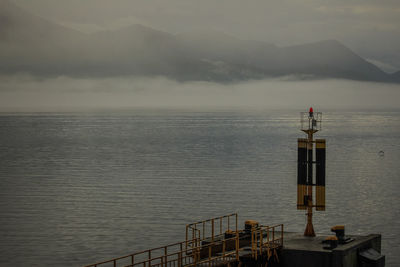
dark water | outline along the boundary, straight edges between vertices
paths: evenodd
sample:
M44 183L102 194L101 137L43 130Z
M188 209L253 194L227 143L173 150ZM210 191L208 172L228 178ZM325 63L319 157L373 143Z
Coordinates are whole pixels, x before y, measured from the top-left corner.
M159 111L140 110L119 113L15 114L0 114L0 266L77 266L177 241L184 240L185 223L238 211L240 223L246 219L256 219L265 224L284 223L288 231L303 231L305 226L304 211L296 211L296 164L297 138L303 136L299 129L299 112L257 111ZM328 233L332 225L345 223L348 234L383 233L383 252L386 256L387 266L397 266L400 261L400 193L400 112L325 112L323 119L323 131L316 135L327 140L327 210L314 215L314 226L317 232ZM384 156L378 154L382 149Z

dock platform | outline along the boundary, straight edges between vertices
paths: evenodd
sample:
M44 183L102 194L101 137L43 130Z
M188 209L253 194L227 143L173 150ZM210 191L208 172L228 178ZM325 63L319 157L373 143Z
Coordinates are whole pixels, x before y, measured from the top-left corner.
M379 253L381 252L381 234L372 234L364 236L355 235L346 236L355 240L345 244L340 245L332 250L327 249L323 249L322 241L326 239L327 235L318 235L315 237L305 237L302 233L284 232L285 239L283 248L281 252L281 267L319 267L323 266L330 267L347 267L370 266L384 266L384 259L383 263L373 264L364 264L359 254L369 249L373 249Z
M329 236L325 235L319 235L315 237L307 237L300 233L285 232L282 224L271 226L261 225L251 220L245 222L245 227L242 231L238 229L237 214L228 215L186 225L186 237L185 241L154 248L112 259L88 265L85 267L115 267L119 266L132 267L237 267L383 267L386 259L381 254L381 235L375 234L364 236L346 236L346 242L337 242L337 238L333 237L337 246L328 248L323 242Z

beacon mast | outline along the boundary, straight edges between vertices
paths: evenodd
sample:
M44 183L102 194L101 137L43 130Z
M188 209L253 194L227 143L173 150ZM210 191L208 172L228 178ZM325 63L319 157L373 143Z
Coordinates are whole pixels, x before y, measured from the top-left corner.
M307 210L307 225L303 236L315 236L312 221L313 207L315 207L317 211L325 211L325 166L326 144L325 139L313 139L313 134L321 130L322 112L314 112L312 106L308 112L301 112L301 130L307 134L307 138L298 138L298 165L297 182L298 186L297 197L297 209L302 210ZM315 187L315 202L313 199L313 187ZM313 171L315 169L315 182L314 184ZM316 160L313 160L314 152ZM314 150L314 142L315 144L315 153Z

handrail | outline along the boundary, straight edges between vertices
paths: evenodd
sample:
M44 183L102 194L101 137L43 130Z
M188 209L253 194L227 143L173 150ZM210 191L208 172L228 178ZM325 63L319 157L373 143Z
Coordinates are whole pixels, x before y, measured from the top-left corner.
M96 267L99 265L105 264L108 263L113 263L119 260L130 258L131 258L133 262L136 256L147 254L148 258L150 259L153 257L150 255L154 254L152 252L163 249L168 251L168 248L178 246L178 244L180 248L179 249L181 252L183 245L187 242L185 241L181 241L183 242L178 242L167 245L145 250L138 252L133 253L128 255L122 256L108 260L100 262L97 262L97 263L84 266L85 267Z
M197 245L195 241L200 242L210 238L212 242L217 238L221 237L227 230L231 230L231 218L234 217L234 231L237 232L238 230L238 213L233 213L227 215L216 217L209 219L192 223L186 225L186 238L187 244L193 244ZM219 222L219 230L217 235L216 233L215 224L217 221L217 227ZM207 231L212 232L207 235ZM190 239L190 235L192 242L188 242ZM202 226L199 229L198 226ZM223 222L225 218L225 223Z
M276 248L283 246L284 227L283 224L279 224L271 226L261 226L257 228L251 228L251 241L252 243L251 248L252 252L252 256L257 260L258 255L262 255L265 250L267 250L268 258L270 257L270 250L272 249L276 254ZM280 228L280 234L277 238L275 234L277 228ZM266 240L263 239L266 235ZM270 237L272 233L272 238Z
M186 243L186 241L176 243L151 249L145 250L135 253L92 264L84 266L87 267L97 267L100 265L109 264L113 264L113 266L117 266L117 262L123 259L127 259L131 258L131 264L126 266L136 266L140 265L145 267L152 266L151 263L158 260L162 260L166 259L173 257L173 258L162 263L165 265L169 262L176 261L182 261L188 258L193 258L195 262L200 263L208 260L199 260L200 251L204 249L208 249L221 244L226 248L226 242L235 241L235 251L223 251L223 254L216 258L225 258L230 255L237 254L239 250L238 241L239 235L237 234L236 236L228 239L219 240L211 243L198 246L192 248L184 249L182 245ZM179 245L183 248L175 252L170 253L166 253L162 255L158 256L151 256L153 251L163 249L168 252L168 247L177 246L175 245ZM147 259L136 262L134 260L136 256L146 254L148 255Z
M186 249L181 251L161 256L156 257L135 263L130 265L126 265L126 267L143 266L152 266L156 265L161 264L161 266L168 266L168 263L174 262L178 262L178 266L183 266L183 261L185 261L185 266L190 266L215 260L228 258L229 257L235 255L234 259L238 259L238 253L240 249L238 246L238 241L239 235L235 235L237 236L227 239L219 240L212 243L206 244L201 245L195 248ZM213 247L223 244L222 254L217 256L213 256ZM235 241L235 250L231 251L226 251L226 243L231 241ZM200 253L202 251L208 251L208 257L204 257L202 260ZM160 263L152 264L151 263L160 259ZM188 263L187 259L190 259L190 262Z
M138 252L84 266L87 267L99 267L104 265L111 266L123 265L133 267L192 267L202 263L212 263L220 260L227 261L239 260L239 251L243 250L240 245L242 238L250 238L246 231L237 231L237 214L231 214L217 218L216 220L236 216L236 232L231 232L234 237L226 238L224 234L215 235L208 238L210 242L204 242L199 229L194 228L192 239L186 239L185 241L173 243L168 245L145 250ZM251 251L253 258L257 259L257 257L267 251L269 259L271 249L277 258L276 249L283 245L283 223L271 226L265 226L261 225L260 227L251 229ZM187 233L189 227L203 222L191 224L186 227ZM210 218L208 221L216 222Z

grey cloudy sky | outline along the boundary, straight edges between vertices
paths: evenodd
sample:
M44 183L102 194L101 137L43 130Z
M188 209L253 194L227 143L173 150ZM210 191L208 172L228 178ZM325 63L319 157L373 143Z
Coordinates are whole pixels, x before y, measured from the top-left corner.
M310 42L328 39L335 39L341 42L362 56L388 72L400 70L400 0L394 0L246 0L112 0L70 0L66 1L58 0L13 0L13 2L35 14L70 27L86 32L90 32L106 29L113 29L137 23L172 33L189 32L195 30L211 29L224 32L245 39L261 40L283 46Z

